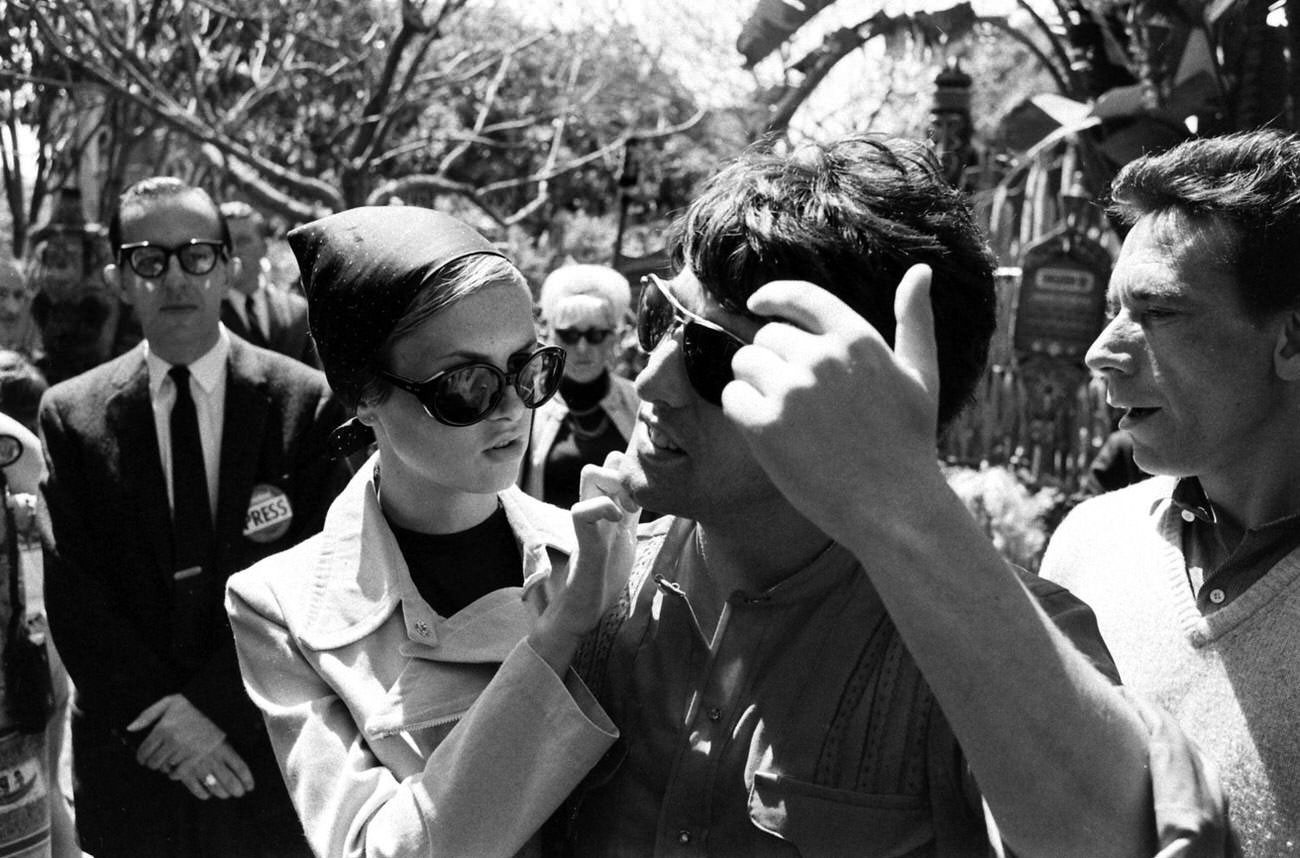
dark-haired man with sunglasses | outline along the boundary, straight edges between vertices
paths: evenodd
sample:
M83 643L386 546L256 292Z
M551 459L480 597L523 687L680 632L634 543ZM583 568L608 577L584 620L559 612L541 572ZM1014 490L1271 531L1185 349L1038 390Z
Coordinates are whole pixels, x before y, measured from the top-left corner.
M679 275L642 284L637 331L649 362L635 383L644 404L627 456L614 455L590 482L613 496L673 514L641 528L627 594L588 644L585 675L623 736L571 800L564 833L572 855L725 856L986 856L994 844L1024 858L1177 855L1220 855L1224 833L1218 787L1170 719L1123 692L1088 608L1062 589L1008 567L945 482L936 461L935 435L967 402L981 374L994 321L993 261L962 196L947 185L930 150L914 144L855 137L824 148L808 144L787 157L756 149L713 178L677 225L673 245ZM581 529L582 551L600 542Z
M49 389L39 413L48 469L41 488L47 605L53 636L77 688L73 725L76 819L82 847L99 858L118 856L273 856L310 855L285 792L259 713L245 695L221 598L228 575L319 530L328 504L348 476L325 456L327 433L345 417L320 373L292 359L247 344L220 324L221 303L240 262L231 256L228 229L213 200L203 191L172 178L151 178L127 188L109 227L116 258L103 273L139 317L145 340L131 352Z

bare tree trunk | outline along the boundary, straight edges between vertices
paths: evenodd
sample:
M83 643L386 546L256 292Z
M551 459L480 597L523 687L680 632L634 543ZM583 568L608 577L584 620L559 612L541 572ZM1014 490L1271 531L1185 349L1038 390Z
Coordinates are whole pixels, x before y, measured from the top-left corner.
M16 119L11 110L4 127L0 129L0 173L2 173L6 201L10 213L11 233L11 255L17 258L21 256L26 239L27 225L25 216L23 186L23 174Z
M1287 21L1287 31L1289 50L1288 72L1287 77L1288 89L1286 103L1287 127L1292 130L1300 130L1300 56L1300 0L1286 0L1285 9Z

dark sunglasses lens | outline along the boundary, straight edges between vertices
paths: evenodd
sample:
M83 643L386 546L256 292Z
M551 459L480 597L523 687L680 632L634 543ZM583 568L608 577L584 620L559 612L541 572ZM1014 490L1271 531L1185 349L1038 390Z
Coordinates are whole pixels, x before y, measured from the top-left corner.
M642 290L639 303L637 319L637 333L639 346L646 352L652 352L672 326L674 321L673 308L661 291L653 278L647 277L642 280Z
M218 256L217 248L212 245L196 244L180 248L176 253L180 262L182 269L193 275L201 275L209 273L215 266Z
M437 380L434 391L421 397L423 402L442 420L450 425L469 425L478 421L493 410L499 401L503 391L503 377L486 366L469 366L448 373Z
M516 389L521 399L527 407L536 408L551 398L558 389L562 377L565 360L563 351L555 348L537 350L519 369L515 383Z
M575 345L581 340L585 339L588 344L594 346L601 345L608 337L612 332L607 329L599 329L594 328L585 330L573 329L570 330L571 339L565 341L571 345Z
M126 261L131 269L138 275L145 278L154 278L160 276L166 269L168 261L168 255L166 251L156 247L137 247L127 251Z
M689 321L685 326L683 337L683 356L688 378L698 394L706 401L714 405L721 405L721 394L726 385L735 378L730 362L741 346L726 334Z
M595 346L603 343L613 331L606 329L591 329L559 328L554 331L561 342L568 346L575 346L584 339L591 345Z

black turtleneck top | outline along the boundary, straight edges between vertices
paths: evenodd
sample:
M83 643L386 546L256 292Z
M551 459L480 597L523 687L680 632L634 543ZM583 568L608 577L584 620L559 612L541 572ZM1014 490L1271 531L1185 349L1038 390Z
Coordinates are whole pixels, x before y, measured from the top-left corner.
M579 500L580 473L584 464L602 464L609 452L626 448L628 439L624 438L600 404L609 391L611 382L608 369L592 382L576 382L566 376L562 380L558 391L569 411L545 460L543 500L566 509Z
M503 508L499 504L497 510L480 524L458 533L442 534L427 534L398 527L389 522L418 592L440 617L450 617L480 597L494 590L522 584L522 559L518 545Z

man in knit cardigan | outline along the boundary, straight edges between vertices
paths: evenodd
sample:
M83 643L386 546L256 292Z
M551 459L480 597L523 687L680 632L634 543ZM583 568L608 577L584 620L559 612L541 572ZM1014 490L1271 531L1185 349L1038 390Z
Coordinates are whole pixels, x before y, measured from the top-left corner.
M1124 411L1120 427L1132 435L1135 462L1158 477L1084 503L1067 518L1053 538L1041 571L1093 606L1124 683L1163 704L1218 765L1229 798L1231 817L1247 856L1300 855L1300 296L1300 139L1271 130L1187 142L1165 153L1136 160L1121 171L1112 186L1113 212L1130 227L1108 288L1111 320L1088 352L1087 365L1107 379L1109 404Z

